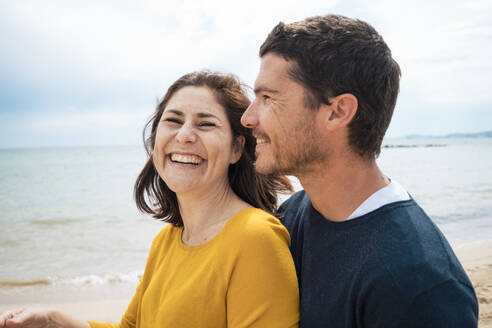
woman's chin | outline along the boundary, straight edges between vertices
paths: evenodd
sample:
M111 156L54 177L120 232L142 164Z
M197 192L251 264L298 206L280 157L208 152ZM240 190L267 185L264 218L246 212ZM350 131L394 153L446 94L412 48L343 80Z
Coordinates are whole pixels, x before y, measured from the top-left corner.
M195 192L199 190L198 186L192 184L188 185L178 184L167 184L170 190L179 195L189 194Z

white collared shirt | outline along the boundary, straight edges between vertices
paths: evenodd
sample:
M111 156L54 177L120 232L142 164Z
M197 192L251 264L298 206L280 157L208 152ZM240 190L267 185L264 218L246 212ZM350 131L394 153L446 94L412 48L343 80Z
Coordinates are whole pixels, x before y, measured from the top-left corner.
M407 200L411 199L408 193L397 181L389 179L391 180L389 185L380 189L374 193L368 198L346 219L349 220L362 216L379 208L383 206L394 202Z

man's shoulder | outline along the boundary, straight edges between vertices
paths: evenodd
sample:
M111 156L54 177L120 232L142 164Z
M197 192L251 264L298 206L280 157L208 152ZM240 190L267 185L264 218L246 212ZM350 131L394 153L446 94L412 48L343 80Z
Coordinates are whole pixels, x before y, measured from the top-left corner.
M390 294L395 297L390 303L395 304L400 303L403 308L414 306L416 302L420 303L423 296L430 297L446 302L442 297L451 290L462 293L463 298L473 303L475 297L472 285L464 270L445 237L439 229L416 202L412 200L391 204L373 213L378 216L374 223L371 241L366 244L367 260L361 268L359 278L364 281L373 298L373 304L381 304L381 299Z
M376 319L374 326L383 326L383 323L388 323L386 318L391 318L390 322L397 323L394 327L414 327L423 324L424 327L461 327L476 321L477 301L473 286L457 261L449 258L450 254L439 253L438 257L425 252L420 254L425 257L430 255L431 259L419 259L415 256L411 256L409 261L401 261L392 256L393 263L376 262L370 265L360 272L357 279L359 283L357 308L363 308L375 315L369 321ZM408 253L413 251L407 248ZM429 323L440 323L435 325ZM433 311L428 310L433 307Z
M433 277L437 279L450 279L443 273L450 273L454 276L461 276L464 272L457 258L445 237L431 219L414 200L390 204L374 212L373 224L369 225L373 231L369 232L369 242L366 244L375 257L379 259L379 264L385 264L379 268L391 273L395 277L401 277L401 273L413 270L416 275L409 279L415 282L415 278L419 273L426 272L426 278Z
M296 192L281 204L278 210L279 216L291 219L298 216L307 208L311 207L311 200L309 196L304 189Z
M311 201L309 196L304 190L300 190L292 195L285 201L281 205L278 210L278 216L283 224L287 227L290 233L292 228L301 224L306 215L306 211L311 207Z
M279 210L280 211L290 211L294 208L299 207L299 205L303 205L305 206L310 204L311 202L310 198L306 192L305 190L300 190L291 195L291 196L280 205Z

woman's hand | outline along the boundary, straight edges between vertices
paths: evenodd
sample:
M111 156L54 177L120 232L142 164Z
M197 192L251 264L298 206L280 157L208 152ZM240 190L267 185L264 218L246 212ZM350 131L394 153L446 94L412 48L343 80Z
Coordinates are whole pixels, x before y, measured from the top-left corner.
M8 311L0 315L0 328L53 328L57 327L62 328L90 328L89 322L81 321L55 310L37 309L20 309L22 310Z
M49 317L50 315L50 311L41 309L37 310L25 309L16 310L8 311L0 315L0 328L22 327L23 328L33 328L50 327L50 321Z

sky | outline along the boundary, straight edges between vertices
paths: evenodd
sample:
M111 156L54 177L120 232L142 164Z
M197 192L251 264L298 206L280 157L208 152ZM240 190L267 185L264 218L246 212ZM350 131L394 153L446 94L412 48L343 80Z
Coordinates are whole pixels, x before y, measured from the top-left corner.
M459 132L478 132L492 129L492 88L488 77L492 75L492 1L423 0L409 1L382 0L366 1L348 0L216 1L163 0L117 1L62 1L0 0L0 148L99 145L141 144L142 129L170 84L185 73L202 69L208 69L234 74L252 86L259 69L258 49L271 29L280 21L290 23L310 16L334 13L364 20L374 26L386 41L402 70L399 98L387 136L398 137L415 134L438 135Z

